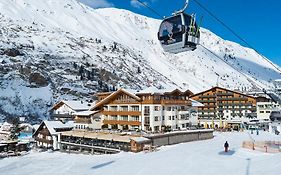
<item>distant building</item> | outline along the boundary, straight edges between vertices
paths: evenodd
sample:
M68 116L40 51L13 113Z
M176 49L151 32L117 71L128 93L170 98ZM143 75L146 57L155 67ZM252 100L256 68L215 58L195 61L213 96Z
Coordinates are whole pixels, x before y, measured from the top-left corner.
M199 119L201 124L208 128L221 128L226 126L226 124L230 125L234 125L238 127L244 121L252 118L256 118L256 100L253 96L247 95L242 93L219 87L214 87L210 89L196 94L189 97L203 104L204 106L198 108L198 113Z
M281 111L272 111L270 115L270 119L271 123L269 125L269 132L274 133L278 135L280 134L281 130Z
M272 111L280 110L280 105L276 99L272 92L260 91L258 92L249 92L248 94L255 97L257 102L257 106L256 104L257 110L257 118L260 122L265 121L269 121L270 119L270 115Z
M119 91L102 93L97 94L98 100L96 104L91 110L97 111L100 110L103 121L103 128L126 130L135 130L137 129L151 131L155 132L167 129L184 129L191 125L190 117L196 117L192 121L196 122L197 120L197 103L192 102L188 97L193 94L189 90L184 92L177 89L170 91L165 91L154 88L149 88L139 92L133 92L122 89L117 90ZM195 107L191 104L196 104Z
M0 141L3 140L8 140L11 134L11 131L13 127L13 124L7 123L9 122L5 122L1 125L0 130Z
M43 121L33 135L34 138L38 147L40 147L48 149L55 149L53 150L59 149L59 145L58 142L59 138L59 134L64 131L69 131L73 129L73 123L67 123L65 124L60 121Z
M51 111L51 118L54 120L59 120L64 122L67 121L74 120L75 115L74 114L78 112L87 111L89 110L92 104L87 102L79 101L70 101L62 100L53 106L50 111Z
M102 122L101 117L99 111L84 111L80 112L74 113L75 118L74 119L74 123L75 129L84 130L96 130L101 129L102 125Z
M274 84L276 91L281 92L281 79L276 79L274 82Z

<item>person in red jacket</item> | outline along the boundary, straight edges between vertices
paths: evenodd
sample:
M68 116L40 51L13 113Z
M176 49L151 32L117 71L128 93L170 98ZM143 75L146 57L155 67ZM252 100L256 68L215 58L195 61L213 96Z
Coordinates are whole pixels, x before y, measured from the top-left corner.
M224 145L225 151L226 152L228 152L229 145L227 141L226 141Z

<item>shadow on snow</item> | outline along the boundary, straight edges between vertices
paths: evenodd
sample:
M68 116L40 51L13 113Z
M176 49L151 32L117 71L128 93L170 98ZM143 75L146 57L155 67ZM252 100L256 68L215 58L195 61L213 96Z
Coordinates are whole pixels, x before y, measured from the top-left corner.
M111 161L103 163L93 166L92 169L98 169L106 166L111 164L115 162L116 161Z
M217 154L221 155L225 155L230 156L234 154L236 152L233 150L229 150L228 152L222 151Z

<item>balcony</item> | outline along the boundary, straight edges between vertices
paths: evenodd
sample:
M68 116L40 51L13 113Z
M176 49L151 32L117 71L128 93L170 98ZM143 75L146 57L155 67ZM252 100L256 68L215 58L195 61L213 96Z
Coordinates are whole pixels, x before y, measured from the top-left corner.
M141 112L139 111L103 111L102 113L105 115L132 115L137 116L141 115Z
M44 138L35 137L35 139L36 141L46 143L51 145L52 143L53 145L53 140L44 139Z
M74 115L66 114L53 114L52 113L51 118L56 119L73 119L74 117Z
M200 98L215 98L217 96L215 95L201 95Z
M218 92L217 95L220 96L233 96L233 93L229 92Z
M219 97L218 96L217 101L246 101L249 99L246 97L239 97L233 98L235 97L231 98L225 98Z
M106 124L115 125L113 124L122 125L135 125L133 126L139 125L137 126L141 125L141 122L137 121L133 121L119 120L103 120L103 123Z
M90 124L91 122L91 118L75 118L74 122L75 120L75 123L79 123Z
M173 100L164 99L166 100L161 100L161 104L164 105L184 105L191 106L192 102L191 104L191 101L187 100L177 100L171 99Z
M198 100L198 102L203 103L215 103L217 101L215 100Z

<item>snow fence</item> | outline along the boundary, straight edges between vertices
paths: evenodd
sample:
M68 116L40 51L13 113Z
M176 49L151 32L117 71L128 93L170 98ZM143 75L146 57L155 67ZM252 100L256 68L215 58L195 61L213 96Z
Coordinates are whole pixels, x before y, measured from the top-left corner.
M244 148L255 150L256 150L269 153L281 153L281 142L277 141L243 141L242 146Z

